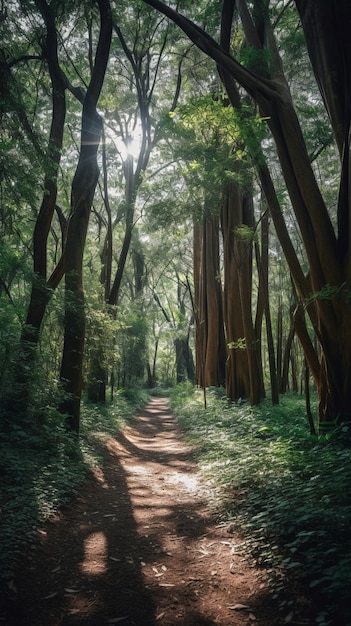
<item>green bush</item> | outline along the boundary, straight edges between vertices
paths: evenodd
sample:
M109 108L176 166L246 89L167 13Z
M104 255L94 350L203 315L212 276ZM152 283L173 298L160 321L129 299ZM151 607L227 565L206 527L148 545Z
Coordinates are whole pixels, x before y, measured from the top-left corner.
M2 479L0 490L1 514L0 529L0 571L4 573L18 555L23 547L36 532L37 525L54 513L58 506L75 492L85 473L85 463L77 442L61 425L62 417L49 408L47 419L43 422L22 418L20 423L6 422L6 415L1 421L0 444L0 472Z

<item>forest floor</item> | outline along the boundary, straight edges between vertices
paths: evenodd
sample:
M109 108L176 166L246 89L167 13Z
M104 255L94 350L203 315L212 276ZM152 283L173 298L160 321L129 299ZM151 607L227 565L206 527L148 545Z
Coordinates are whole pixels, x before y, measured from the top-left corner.
M39 528L37 540L27 550L10 585L12 596L7 616L2 614L0 624L8 626L59 626L119 624L123 626L242 626L246 625L265 626L279 625L281 621L274 615L265 573L240 552L241 537L229 532L228 526L217 519L210 507L205 487L200 482L193 459L193 451L184 441L165 398L155 398L130 421L127 429L104 443L102 468L86 479L78 495L64 507L58 516Z

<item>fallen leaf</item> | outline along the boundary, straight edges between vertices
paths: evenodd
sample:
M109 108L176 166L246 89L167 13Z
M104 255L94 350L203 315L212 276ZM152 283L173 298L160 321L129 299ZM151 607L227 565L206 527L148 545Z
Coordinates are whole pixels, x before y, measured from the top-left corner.
M253 613L249 613L249 616L248 616L251 621L256 621L257 618L256 617Z
M161 613L157 616L156 617L156 621L159 621L164 617L165 613L164 611L163 613Z
M50 599L58 595L58 592L53 592L49 594L42 599L46 600Z
M119 617L108 619L107 622L109 624L114 624L120 622L129 618L129 616L122 616L124 617Z
M72 594L79 593L79 589L66 588L64 589L66 593Z

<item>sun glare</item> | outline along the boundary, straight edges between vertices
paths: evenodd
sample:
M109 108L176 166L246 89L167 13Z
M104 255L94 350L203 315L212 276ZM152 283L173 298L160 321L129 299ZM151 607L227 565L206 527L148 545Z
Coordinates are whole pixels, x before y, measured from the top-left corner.
M140 133L139 135L135 136L134 136L127 141L124 145L124 153L123 158L129 156L133 157L133 159L137 159L139 156L141 150L142 138Z
M106 143L114 144L118 151L122 160L125 161L128 157L132 157L134 161L138 159L142 148L143 135L141 125L139 122L133 130L125 133L122 137L120 132L115 132L110 126L106 128Z

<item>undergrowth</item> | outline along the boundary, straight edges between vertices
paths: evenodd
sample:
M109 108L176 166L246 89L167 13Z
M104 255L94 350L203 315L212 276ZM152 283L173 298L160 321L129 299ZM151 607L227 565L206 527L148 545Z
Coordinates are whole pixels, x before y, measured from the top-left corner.
M50 407L40 413L40 417L36 413L17 419L2 413L0 423L0 577L11 577L11 570L26 544L35 537L40 524L55 514L61 505L72 497L78 490L87 473L95 466L100 463L102 442L109 436L116 433L135 412L135 410L147 402L148 394L142 390L126 390L115 393L114 402L103 406L84 403L82 409L80 440L65 431L62 415Z
M244 403L232 403L226 400L224 390L209 390L205 410L202 395L187 386L172 392L171 404L188 439L197 449L199 465L204 478L211 488L218 512L230 525L244 533L246 548L270 574L272 592L283 613L291 612L311 617L318 626L351 626L351 610L349 600L351 593L351 510L350 506L351 456L348 433L341 431L332 436L320 438L310 435L305 410L304 399L294 395L283 395L280 405L273 407L268 400L259 407L252 407ZM297 589L295 596L287 591L293 587Z

